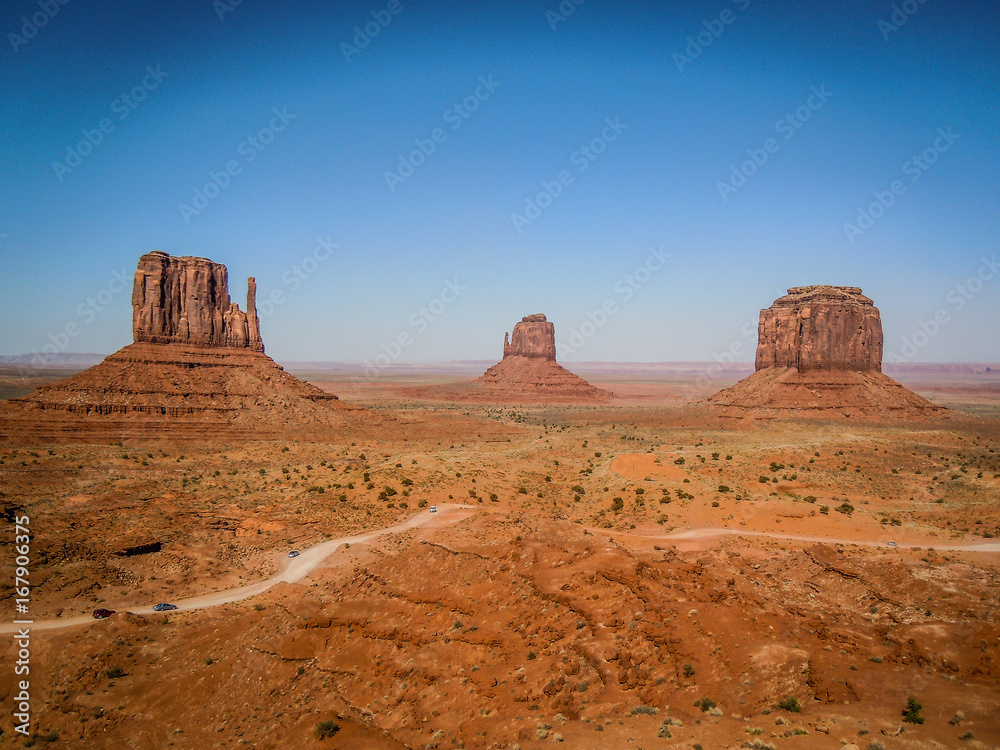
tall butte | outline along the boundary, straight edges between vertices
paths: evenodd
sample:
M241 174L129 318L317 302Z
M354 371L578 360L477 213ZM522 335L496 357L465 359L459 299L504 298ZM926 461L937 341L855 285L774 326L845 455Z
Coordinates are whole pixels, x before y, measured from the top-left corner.
M0 437L111 440L126 437L158 437L177 438L258 437L295 432L322 432L347 426L367 412L342 405L335 396L288 374L265 353L255 304L256 286L254 278L249 278L246 313L230 300L226 266L200 257L173 257L159 250L140 257L133 285L133 343L104 359L101 363L67 379L0 406Z
M720 408L723 416L737 417L800 416L914 418L944 411L882 373L883 335L879 311L860 288L818 285L793 288L760 313L755 373L707 399L709 404Z
M483 384L499 399L539 401L553 400L557 401L604 400L611 397L610 393L591 385L583 379L567 370L557 363L554 324L548 321L544 314L533 314L525 317L515 325L512 333L505 334L503 358L500 362L487 370L476 382Z

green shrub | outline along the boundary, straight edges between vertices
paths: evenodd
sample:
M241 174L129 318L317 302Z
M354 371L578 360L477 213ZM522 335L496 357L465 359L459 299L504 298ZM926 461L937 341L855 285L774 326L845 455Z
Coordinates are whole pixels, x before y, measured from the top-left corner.
M316 737L321 740L335 736L340 730L339 724L332 720L325 720L316 724L315 731Z
M700 708L703 713L706 713L717 706L714 700L706 697L701 699L694 702L694 706Z
M797 713L801 712L801 706L796 697L788 697L777 704L777 707L782 710L788 711L793 713Z
M647 715L657 715L659 712L659 708L647 705L640 705L631 709L628 713L629 716L640 715L640 714Z
M105 677L109 679L116 679L125 676L124 670L119 666L114 666L109 669L105 671Z
M906 707L902 713L904 723L921 724L925 723L925 718L920 712L923 706L914 696L908 696Z

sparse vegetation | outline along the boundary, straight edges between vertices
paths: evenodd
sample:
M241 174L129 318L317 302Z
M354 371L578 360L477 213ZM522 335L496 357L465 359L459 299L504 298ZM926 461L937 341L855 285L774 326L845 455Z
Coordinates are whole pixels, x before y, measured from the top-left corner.
M315 727L315 734L318 739L322 740L334 737L340 730L340 726L333 719L318 722Z
M923 724L926 718L921 714L922 704L913 696L909 696L907 700L906 708L902 711L903 721L907 723L918 724Z

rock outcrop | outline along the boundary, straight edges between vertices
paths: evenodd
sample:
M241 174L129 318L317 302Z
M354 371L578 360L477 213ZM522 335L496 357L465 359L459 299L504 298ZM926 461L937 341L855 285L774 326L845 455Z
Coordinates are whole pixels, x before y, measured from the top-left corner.
M544 314L534 314L525 317L515 325L512 334L505 334L503 357L518 356L546 359L554 362L556 358L555 332L553 323L548 322Z
M65 380L0 405L0 437L19 439L117 440L125 438L192 438L245 437L250 439L292 433L323 433L376 420L365 410L343 405L336 396L295 378L264 354L255 305L256 283L250 278L246 313L230 301L226 266L201 258L175 258L158 251L140 257L133 290L134 343L109 356L100 363Z
M883 335L879 311L859 287L820 286L794 287L760 314L755 373L710 397L705 404L721 416L738 418L809 417L877 419L883 418L910 419L940 414L943 410L882 373Z
M505 334L503 360L487 370L476 382L483 387L478 393L470 394L479 400L510 401L601 401L611 397L611 393L595 387L556 363L555 326L540 313L523 317L514 327L512 334Z
M256 284L253 276L248 279L247 311L243 312L230 298L227 267L207 259L194 257L173 257L161 251L155 251L141 256L134 278L133 297L133 336L136 343L180 344L197 346L247 349L264 352L256 309Z
M794 287L760 314L756 369L761 370L770 367L793 367L800 371L812 369L843 369L861 372L881 371L883 336L879 311L859 287L823 286Z

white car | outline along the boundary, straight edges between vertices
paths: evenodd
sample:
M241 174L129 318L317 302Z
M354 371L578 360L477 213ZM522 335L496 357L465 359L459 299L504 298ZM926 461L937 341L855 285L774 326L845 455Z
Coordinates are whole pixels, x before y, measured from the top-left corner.
M895 542L891 541L889 542L888 542L887 546L892 547L898 547L898 544Z
M429 512L432 513L436 513L437 511L436 506L432 505L431 507L430 505Z
M300 555L300 552L297 550L293 550L288 553L288 557L290 558L294 558Z

